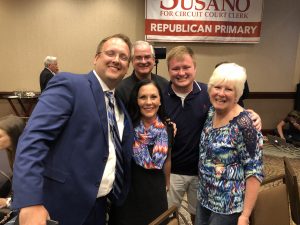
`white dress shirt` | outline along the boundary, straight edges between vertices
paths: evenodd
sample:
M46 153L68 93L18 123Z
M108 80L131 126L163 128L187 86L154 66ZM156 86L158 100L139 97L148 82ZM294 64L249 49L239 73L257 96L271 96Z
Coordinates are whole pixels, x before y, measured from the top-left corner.
M106 195L111 191L115 177L116 158L115 149L112 139L112 137L109 126L108 124L108 133L109 145L108 143L109 150L109 154L108 159L106 163L104 171L100 185L98 192L97 197L101 197ZM114 110L118 128L121 141L122 141L122 137L124 128L124 113L117 107L115 102L115 105ZM94 75L95 75L99 82L103 90L103 92L108 91L115 93L115 89L111 90L110 90L100 77L97 74L95 70L93 70ZM106 109L108 106L108 100L106 96L105 95ZM99 146L99 148L103 147L104 146Z

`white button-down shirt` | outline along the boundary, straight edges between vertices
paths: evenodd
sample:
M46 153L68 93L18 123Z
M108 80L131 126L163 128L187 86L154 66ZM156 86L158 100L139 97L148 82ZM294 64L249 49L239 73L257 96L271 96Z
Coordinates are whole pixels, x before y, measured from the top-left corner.
M112 137L109 126L108 124L108 136L109 142L108 146L109 148L109 154L107 162L105 166L104 172L103 175L98 192L97 197L105 196L106 195L111 191L115 177L116 158L115 149L113 142ZM115 115L121 141L122 141L122 137L124 128L124 113L115 105L114 109L115 111ZM101 86L103 90L103 92L108 91L115 93L115 89L111 90L110 90L100 77L97 74L95 70L93 71ZM107 97L105 97L106 107L107 109L108 105L108 101ZM99 148L100 148L104 146L99 146Z

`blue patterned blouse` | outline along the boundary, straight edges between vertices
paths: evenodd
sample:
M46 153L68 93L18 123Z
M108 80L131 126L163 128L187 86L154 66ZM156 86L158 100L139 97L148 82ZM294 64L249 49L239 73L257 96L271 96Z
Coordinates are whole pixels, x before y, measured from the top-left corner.
M255 176L261 182L263 178L262 148L263 142L262 134L254 128L248 112L244 110L239 115L234 118L225 126L218 128L213 128L212 120L215 110L211 107L201 135L200 144L199 171L200 182L197 196L202 206L207 208L214 212L222 214L230 214L242 212L245 189L245 180L251 176Z

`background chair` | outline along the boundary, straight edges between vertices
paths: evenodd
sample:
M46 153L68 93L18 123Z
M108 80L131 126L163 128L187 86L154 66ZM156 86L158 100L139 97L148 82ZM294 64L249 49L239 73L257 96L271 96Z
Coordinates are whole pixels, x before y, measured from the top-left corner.
M178 208L176 206L172 206L166 211L149 224L150 225L158 225L165 224L165 222L169 220L168 225L179 225L179 219Z
M10 194L11 188L11 177L3 171L1 169L0 172L0 198L4 198L8 196Z
M291 216L293 221L296 225L300 225L300 204L299 189L299 185L298 185L296 173L295 173L291 164L288 158L284 157L284 158L285 180L288 192L289 199L290 205Z
M6 198L10 194L11 188L11 179L9 175L4 172L5 171L0 170L0 198ZM11 215L12 211L8 208L0 208L0 225L5 224L11 217Z
M275 177L267 179L262 183L261 190L258 195L257 201L250 218L250 225L290 225L289 207L287 189L286 184L283 183L284 179L284 175L280 175ZM268 185L270 187L265 188L264 185ZM278 182L279 184L274 185L274 182Z

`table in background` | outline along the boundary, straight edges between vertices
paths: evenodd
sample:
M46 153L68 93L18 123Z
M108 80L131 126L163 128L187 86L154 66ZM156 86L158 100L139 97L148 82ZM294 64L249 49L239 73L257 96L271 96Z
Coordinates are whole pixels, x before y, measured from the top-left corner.
M0 98L7 100L12 108L15 114L20 117L24 117L28 118L31 114L38 100L39 95L31 96L26 96L8 95L4 95ZM20 105L20 110L19 108L16 104Z

